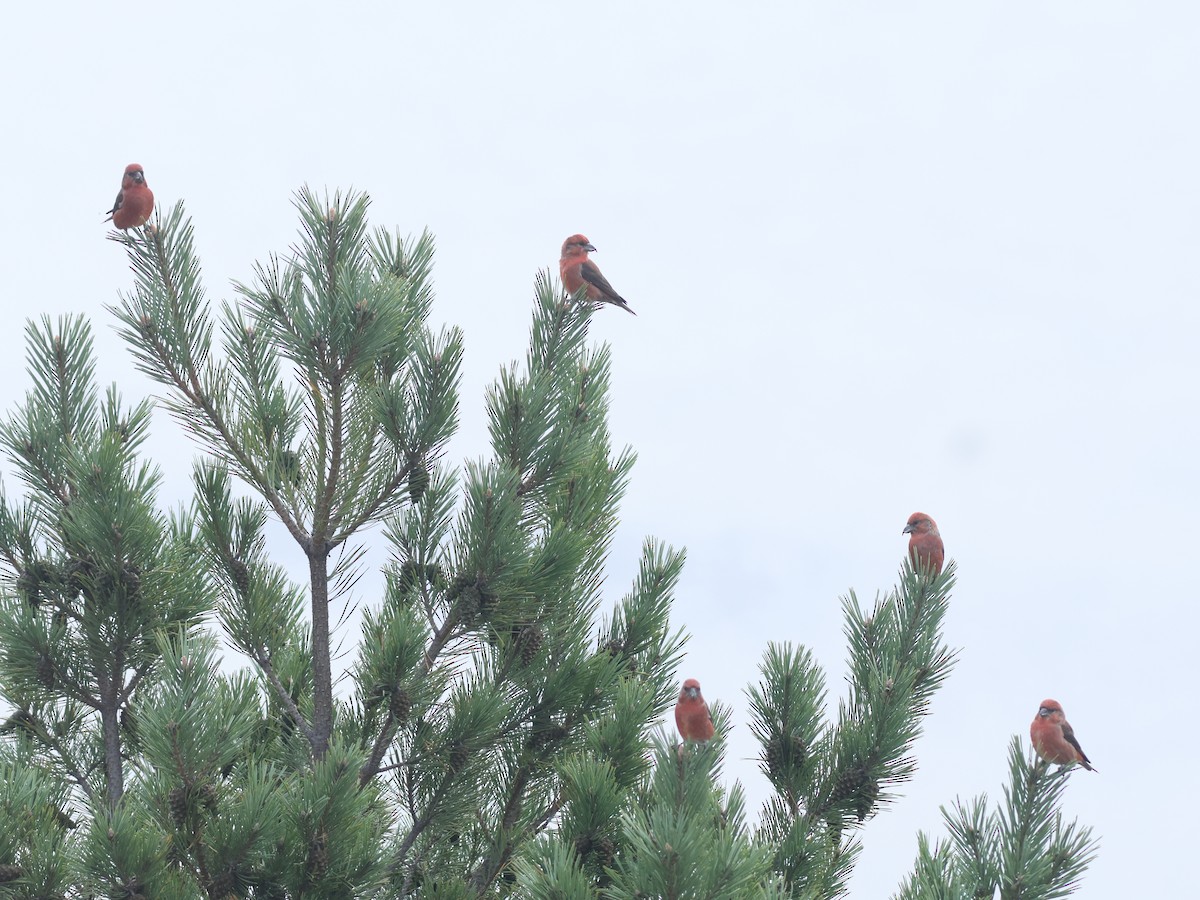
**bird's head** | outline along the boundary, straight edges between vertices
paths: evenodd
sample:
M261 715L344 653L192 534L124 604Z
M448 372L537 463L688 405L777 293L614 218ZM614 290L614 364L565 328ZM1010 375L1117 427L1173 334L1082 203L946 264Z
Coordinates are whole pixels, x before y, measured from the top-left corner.
M683 684L681 695L694 699L700 698L701 694L699 681L693 678L688 678Z
M904 534L916 533L921 534L930 533L937 534L937 527L935 522L926 514L922 512L914 512L909 518L905 527L902 532Z
M145 183L144 168L139 164L130 164L125 168L124 177L129 183L136 184L141 184Z
M1061 706L1056 700L1050 699L1042 700L1037 714L1039 718L1048 718L1056 714L1060 716L1064 715Z
M581 254L585 255L590 252L595 252L596 248L591 244L587 237L581 234L573 234L564 241L562 248L562 254L564 257Z

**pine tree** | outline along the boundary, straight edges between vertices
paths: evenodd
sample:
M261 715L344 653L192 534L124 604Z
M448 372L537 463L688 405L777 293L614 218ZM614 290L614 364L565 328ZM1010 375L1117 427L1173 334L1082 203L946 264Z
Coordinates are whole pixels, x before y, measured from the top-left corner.
M1073 892L1097 849L1089 828L1064 821L1059 810L1070 774L1065 768L1050 773L1050 764L1043 761L1031 762L1022 751L1019 740L1014 737L1009 750L1010 781L1005 788L1005 807L988 812L986 797L981 796L965 804L956 802L952 810L941 809L950 834L949 842L930 845L928 837L921 834L914 870L895 896L897 900L924 900L928 898L994 898L998 888L1000 900L1040 900L1067 896Z
M849 698L841 704L836 723L824 721L825 679L806 649L770 645L760 668L763 679L749 691L752 728L762 747L762 769L776 790L764 811L761 839L776 848L775 867L793 887L820 896L837 895L842 889L859 850L852 832L893 796L887 790L911 778L916 763L908 754L933 695L952 669L955 653L942 643L941 627L955 575L952 563L940 577L916 570L906 560L899 589L877 600L869 613L864 612L853 593L843 603L849 649Z
M9 638L0 647L5 696L17 709L15 720L23 734L54 751L55 766L92 804L112 810L121 799L127 774L121 738L136 710L139 688L161 662L154 636L161 630L196 624L211 602L203 579L186 563L194 553L195 539L184 518L164 516L156 510L158 474L137 456L149 423L149 404L124 409L114 387L101 401L96 390L90 328L79 318L67 318L55 324L46 319L28 326L29 362L34 385L25 402L0 429L0 442L30 491L21 505L0 507L0 553L11 576L11 588L0 601L0 627Z
M196 471L198 529L226 633L256 663L268 693L270 733L258 740L257 754L288 772L305 772L335 751L355 755L358 796L387 798L354 816L377 823L372 874L334 880L330 867L351 857L332 811L296 820L303 873L288 889L311 894L327 882L331 896L375 882L389 890L479 894L512 881L513 854L561 812L557 762L569 753L602 753L622 768L641 766L646 724L668 705L682 637L668 633L667 615L683 555L648 541L638 581L599 640L593 636L603 563L633 455L611 452L606 424L610 353L585 346L591 309L565 303L547 279L541 279L526 365L506 368L487 397L494 457L467 465L462 480L439 464L441 451L456 422L460 335L427 333L433 241L426 235L414 242L366 230L364 197L323 201L303 192L298 202L305 233L290 262L272 259L223 314L219 357L181 209L128 247L139 285L116 312L143 370L167 388L165 403L211 455ZM356 549L330 568L331 555L380 520L393 551L383 602L365 613L353 692L340 703L332 696L328 609L355 579ZM273 511L310 560L307 591L297 588L266 555L263 527ZM301 605L306 592L312 606L308 652ZM631 678L642 687L636 708L621 686ZM235 499L231 476L259 496ZM292 390L281 374L289 366L303 387ZM631 714L630 727L604 729Z
M0 598L0 690L12 711L0 732L0 833L0 897L224 898L375 897L833 897L842 894L858 851L855 835L915 770L910 748L955 656L940 636L954 568L937 577L905 567L899 586L864 613L853 594L846 601L850 694L829 720L824 676L805 648L771 644L748 699L764 772L776 792L760 815L748 817L740 785L723 786L724 734L736 726L729 708L714 707L718 736L706 746L681 745L654 726L674 702L685 636L668 621L684 553L647 539L633 587L609 612L602 611L603 570L634 455L613 449L607 428L610 351L587 344L591 310L539 275L527 358L504 368L486 396L491 453L456 469L442 458L457 423L461 334L428 329L434 241L368 230L366 196L298 194L302 237L286 256L273 257L215 314L206 298L183 205L143 230L120 234L137 282L113 311L141 369L162 388L161 402L199 445L192 506L167 515L158 510L158 472L138 455L151 418L148 402L126 410L113 388L99 400L89 326L78 318L29 325L31 393L0 431L26 494L0 506L0 555L7 581ZM935 870L951 885L1011 885L1010 897L1059 896L1019 888L1033 883L1071 889L1092 854L1087 831L1055 823L1064 779L1014 762L1014 784L1006 812L986 818L981 801L952 821L953 845L923 850L906 898L931 895ZM334 680L332 641L361 583L364 545L377 525L390 552L380 596L368 598L351 666L340 684ZM295 584L265 539L270 519L280 521L305 558L307 579ZM222 664L216 629L249 663L241 672Z

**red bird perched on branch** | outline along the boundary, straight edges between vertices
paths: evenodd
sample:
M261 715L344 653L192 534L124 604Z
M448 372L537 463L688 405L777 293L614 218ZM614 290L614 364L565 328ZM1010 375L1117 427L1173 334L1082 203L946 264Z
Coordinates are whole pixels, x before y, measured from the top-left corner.
M586 284L587 288L587 299L591 301L612 304L632 314L637 315L613 288L594 263L587 259L589 252L596 252L595 248L583 234L576 234L567 238L563 243L560 260L560 277L568 292L573 295Z
M107 212L108 217L107 221L112 220L114 227L122 230L143 225L147 222L153 212L154 200L153 194L146 183L143 167L135 163L125 167L121 188L116 198L113 208Z
M684 683L675 710L676 725L683 739L688 742L706 742L712 739L714 732L714 727L707 704L701 694L699 682L695 679L687 679Z
M1053 699L1045 699L1042 703L1030 727L1030 737L1034 748L1040 757L1048 762L1066 766L1077 762L1090 771L1095 771L1088 758L1083 752L1070 724L1066 720L1061 705Z
M919 569L931 569L934 575L941 574L944 558L944 547L935 520L921 512L915 512L909 518L907 524L902 533L910 534L909 553L914 565Z

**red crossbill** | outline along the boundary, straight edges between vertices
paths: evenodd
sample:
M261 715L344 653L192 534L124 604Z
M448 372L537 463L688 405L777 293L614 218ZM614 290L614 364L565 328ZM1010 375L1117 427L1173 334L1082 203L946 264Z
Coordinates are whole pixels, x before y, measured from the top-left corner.
M124 229L145 225L153 211L154 197L146 182L143 168L140 164L132 163L125 168L121 188L116 198L113 208L107 212L108 217L107 221L111 220L115 228Z
M944 558L944 547L935 521L925 513L915 512L909 518L907 524L902 533L910 534L909 553L914 565L919 569L931 569L934 575L941 574Z
M1090 771L1095 771L1088 758L1083 752L1070 724L1066 720L1061 704L1052 699L1045 699L1042 703L1030 727L1030 737L1034 748L1040 757L1048 762L1066 766L1077 762Z
M587 259L588 253L597 250L583 234L576 234L569 237L564 241L559 263L561 279L567 291L573 295L586 284L587 288L586 298L591 301L612 304L632 314L636 315L626 302L613 288L594 263Z
M678 729L685 742L706 742L712 739L714 732L714 727L707 704L701 694L699 682L695 679L687 679L684 683L675 710L675 718Z

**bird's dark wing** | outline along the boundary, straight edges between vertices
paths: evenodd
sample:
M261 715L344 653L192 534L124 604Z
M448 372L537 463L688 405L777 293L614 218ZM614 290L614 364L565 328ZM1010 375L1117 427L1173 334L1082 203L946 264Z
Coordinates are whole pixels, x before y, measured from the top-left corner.
M106 214L108 217L106 221L110 220L115 212L121 208L123 200L123 190L118 192L113 207Z
M1068 722L1063 722L1061 727L1064 739L1077 751L1085 766L1090 768L1090 761L1082 749L1074 734L1072 726Z
M580 273L585 282L595 287L602 293L613 300L622 304L626 302L615 290L602 274L596 265L589 260L585 260L580 267Z

